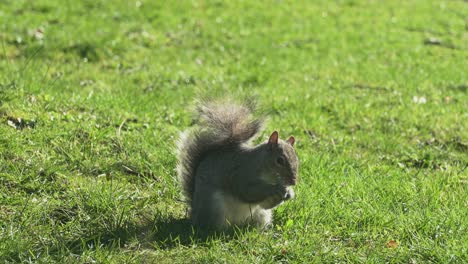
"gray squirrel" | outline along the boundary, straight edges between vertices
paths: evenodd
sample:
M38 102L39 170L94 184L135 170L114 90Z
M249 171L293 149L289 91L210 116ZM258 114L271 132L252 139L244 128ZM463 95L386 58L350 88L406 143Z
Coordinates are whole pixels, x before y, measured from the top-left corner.
M253 118L254 105L247 103L237 103L231 100L222 101L204 101L198 104L197 111L198 117L194 127L183 132L178 145L178 159L177 172L189 210L192 224L197 227L219 229L225 229L231 226L236 226L240 227L250 225L261 227L270 226L272 219L271 209L285 201L294 197L292 186L297 183L299 160L293 147L296 138L292 137L285 141L278 138L278 132L274 131L267 142L252 147L250 141L255 138L262 128L264 122L263 118Z

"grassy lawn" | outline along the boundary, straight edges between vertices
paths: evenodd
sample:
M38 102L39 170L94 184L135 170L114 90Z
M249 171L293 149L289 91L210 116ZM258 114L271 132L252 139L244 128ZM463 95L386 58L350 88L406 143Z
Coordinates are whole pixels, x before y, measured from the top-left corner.
M0 9L0 262L121 263L261 262L278 263L368 262L373 263L466 263L468 259L468 19L467 1L364 1L352 0L330 1L102 1L2 0ZM275 212L274 226L268 230L242 230L221 234L202 234L190 227L175 176L175 145L179 132L191 125L190 105L199 94L225 94L256 97L271 117L260 140L266 140L271 131L279 130L281 137L295 135L301 166L295 200L281 205Z

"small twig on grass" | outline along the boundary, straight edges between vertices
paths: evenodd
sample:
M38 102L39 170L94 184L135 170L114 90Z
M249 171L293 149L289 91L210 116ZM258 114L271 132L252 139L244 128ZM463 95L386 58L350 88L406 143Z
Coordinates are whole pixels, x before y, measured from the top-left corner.
M307 38L305 39L295 39L290 41L286 41L277 45L274 46L279 47L288 47L290 46L301 47L307 44L311 43L318 42L318 40L314 38Z
M121 135L120 137L121 133L121 130L123 126L127 121L127 118L125 118L121 123L118 128L117 132L117 136L120 141Z
M438 46L443 47L451 49L460 49L454 45L450 43L446 43L437 38L433 37L432 37L425 39L423 43L425 44L423 45L427 45Z
M140 176L140 173L127 166L123 164L121 165L123 170L123 171L129 174L133 175Z
M389 91L392 89L382 86L374 86L362 84L353 84L348 86L346 86L350 88L365 89L371 90L384 91Z

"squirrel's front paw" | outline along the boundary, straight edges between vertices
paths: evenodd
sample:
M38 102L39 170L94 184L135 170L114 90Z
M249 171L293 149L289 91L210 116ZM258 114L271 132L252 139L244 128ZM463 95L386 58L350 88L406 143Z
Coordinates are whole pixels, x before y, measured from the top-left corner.
M260 204L261 207L265 209L270 209L280 204L284 201L287 200L286 197L288 194L288 189L282 186L278 186L274 187L276 188L273 195L267 198L263 201Z

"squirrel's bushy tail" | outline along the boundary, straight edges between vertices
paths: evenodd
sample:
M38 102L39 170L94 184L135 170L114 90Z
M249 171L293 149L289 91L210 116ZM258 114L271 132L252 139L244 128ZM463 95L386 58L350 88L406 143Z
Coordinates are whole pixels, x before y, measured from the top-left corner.
M197 115L195 126L188 130L182 133L178 146L178 159L177 172L183 188L185 198L188 203L192 201L195 183L195 173L200 162L206 154L210 151L225 147L240 145L247 142L251 139L260 131L263 124L263 118L255 118L253 114L256 105L252 102L236 103L231 100L225 100L221 101L200 101L197 105Z

